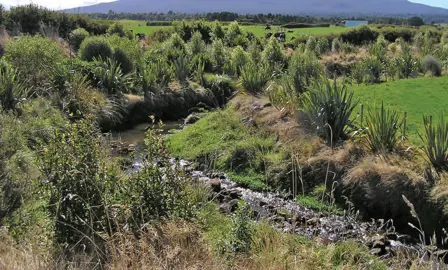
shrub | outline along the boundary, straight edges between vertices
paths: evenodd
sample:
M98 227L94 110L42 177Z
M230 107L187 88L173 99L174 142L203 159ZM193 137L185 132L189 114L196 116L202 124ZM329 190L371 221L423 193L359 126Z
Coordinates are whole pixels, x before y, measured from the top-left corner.
M330 46L329 42L327 38L318 38L317 41L315 51L318 55L321 55L326 53L330 50Z
M448 44L448 31L445 31L442 35L441 40L441 44L443 45Z
M77 249L83 246L89 251L95 250L95 246L101 242L102 236L109 228L106 211L108 204L107 190L116 180L113 174L114 170L106 166L104 152L101 145L101 134L89 121L82 121L77 123L70 125L66 131L55 131L54 137L43 150L39 156L41 163L41 169L46 181L44 185L42 194L49 194L47 199L48 207L54 221L54 236L57 243Z
M317 40L317 38L311 35L310 35L306 43L306 46L308 50L312 52L316 52Z
M161 88L166 88L171 80L172 78L172 73L169 65L166 60L162 59L158 60L150 63L148 67L150 72L150 73L154 74L155 78L155 83Z
M148 40L152 40L158 42L158 43L162 43L166 41L171 37L174 32L175 31L171 28L166 28L168 29L162 28L164 29L158 29L156 30L148 36Z
M121 37L127 37L129 36L127 32L124 28L123 24L119 23L120 22L115 22L108 28L107 33L110 35L117 35Z
M244 47L246 46L248 41L244 34L243 29L239 26L238 22L235 21L230 24L227 31L225 38L226 44L231 47L236 46L240 46Z
M247 49L247 51L249 54L251 58L251 60L257 63L261 61L261 48L257 41L251 41Z
M366 143L370 150L375 153L380 152L391 152L396 149L399 140L398 133L402 125L402 121L396 111L387 110L384 108L384 104L382 104L381 109L377 110L369 111L369 112L366 118L366 122L367 126L366 131Z
M412 49L408 44L404 42L400 42L401 52L400 56L394 59L393 60L398 72L399 77L401 78L405 78L414 77L418 75L419 65L420 65L417 59L415 59L412 53Z
M290 60L287 73L290 77L294 87L296 93L300 94L305 92L307 88L313 80L318 79L322 75L323 71L318 59L313 53L301 52L298 49L293 55Z
M341 43L342 43L340 39L339 38L335 38L334 40L333 38L332 45L332 51L335 52L339 52L341 49Z
M303 102L303 110L308 116L313 124L317 129L318 135L324 138L331 146L333 143L346 138L346 129L351 124L350 117L358 102L353 100L353 92L349 92L344 85L340 86L336 81L332 84L326 79L322 82L316 82L311 90L305 94Z
M443 114L441 114L439 120L437 124L432 124L432 117L423 116L425 131L423 135L419 134L424 146L424 151L426 156L428 160L437 171L448 170L448 123L444 119Z
M408 22L410 26L414 26L419 27L425 25L425 23L421 17L415 16L416 17L412 17L408 19Z
M362 65L363 65L364 71L365 72L364 81L368 84L373 84L378 83L381 81L381 77L383 70L383 66L382 62L378 59L374 57L370 57L364 61Z
M206 48L206 45L202 38L202 36L200 32L195 32L192 37L189 43L188 42L189 51L192 56L194 56L201 53L204 53Z
M0 108L4 111L8 111L16 108L17 104L22 101L20 100L25 97L27 93L26 88L23 83L19 79L19 71L13 68L8 65L0 69Z
M110 43L103 37L87 37L82 43L79 49L78 54L81 59L85 61L92 61L96 58L100 58L105 59L112 57L113 53Z
M284 65L285 57L283 53L283 51L280 44L275 37L271 37L262 53L262 61L272 69L276 64Z
M74 30L69 34L69 44L76 50L78 50L80 47L83 41L88 37L89 37L89 33L84 29L82 28L78 28Z
M371 29L368 25L363 25L356 28L350 30L341 34L341 37L344 42L348 42L355 45L363 45L364 43L368 43L372 42L376 40L379 34L376 30Z
M30 36L23 36L7 43L4 57L7 61L20 71L22 75L26 76L24 78L27 85L32 86L36 86L41 85L48 80L48 71L59 62L63 60L63 54L57 43L49 39L37 36L32 37Z
M204 87L210 90L218 106L222 106L226 104L228 100L236 90L233 80L229 77L224 75L214 75L210 74L203 77L205 78Z
M351 70L351 78L359 85L364 81L364 77L366 72L365 69L364 63L362 62L356 62Z
M123 74L122 70L119 64L114 60L110 58L104 60L100 58L96 59L95 57L95 62L98 64L94 71L94 75L97 82L97 84L102 91L109 95L119 95L129 92L129 88L131 81L131 77L127 74Z
M141 56L142 55L140 46L138 40L136 39L131 40L127 38L123 38L116 35L112 36L106 37L106 39L109 43L112 49L112 50L116 50L118 48L125 52L132 60L135 63L140 60Z
M189 65L187 56L180 56L174 63L174 70L175 78L182 84L186 82L190 73Z
M227 50L224 46L222 40L215 40L212 45L212 57L216 71L221 72L223 71L225 67L229 60L229 56Z
M139 172L133 175L126 185L122 187L125 197L125 202L131 215L131 227L134 233L139 234L149 221L156 219L169 218L179 218L191 217L193 206L190 200L191 189L189 189L189 185L190 179L182 173L180 168L176 165L171 163L169 154L166 150L166 144L163 136L157 135L161 133L161 127L152 127L147 131L145 141L146 149L145 153L144 166Z
M432 76L434 76L438 77L442 75L442 66L440 62L432 56L430 55L426 55L422 62L422 67L425 72L431 72Z
M241 46L238 46L232 50L231 60L233 69L233 73L239 75L243 66L250 61L249 54L246 52L244 50Z
M240 204L236 212L232 216L232 225L228 234L225 238L225 242L221 246L221 253L248 253L253 245L255 230L254 226L251 219L251 210L247 204Z
M202 53L195 55L192 60L192 63L193 69L197 69L198 68L200 63L204 66L204 72L212 72L213 70L213 60L210 56L210 55L205 53Z
M224 39L226 33L225 32L220 22L219 21L215 21L213 27L213 37L215 40L218 39Z
M269 80L269 73L266 67L262 65L256 64L252 62L249 62L241 69L240 84L246 91L253 94L257 94L263 92Z
M124 74L128 74L132 72L134 69L134 65L133 61L129 55L128 53L127 53L122 49L118 47L119 48L115 48L112 58L119 64Z

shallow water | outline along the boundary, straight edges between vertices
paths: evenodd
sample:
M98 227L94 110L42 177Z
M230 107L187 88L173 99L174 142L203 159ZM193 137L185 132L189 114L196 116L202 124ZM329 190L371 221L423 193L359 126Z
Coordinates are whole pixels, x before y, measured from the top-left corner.
M131 129L123 131L112 132L112 140L116 140L129 145L135 145L136 149L141 149L144 145L145 134L147 129L152 125L148 123L143 123L135 126ZM172 121L163 123L162 134L166 135L173 134L177 132L183 128L183 122L179 121Z

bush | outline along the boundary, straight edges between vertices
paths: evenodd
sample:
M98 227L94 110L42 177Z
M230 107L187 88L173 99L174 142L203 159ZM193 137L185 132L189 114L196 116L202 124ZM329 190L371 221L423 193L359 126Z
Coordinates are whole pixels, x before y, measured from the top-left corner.
M189 199L191 196L191 191L189 183L191 180L183 174L178 166L171 163L169 153L165 151L166 147L165 141L163 136L157 135L161 133L161 127L152 127L147 131L145 141L146 149L145 153L144 166L139 172L131 176L128 182L121 187L125 195L125 203L132 218L130 218L132 231L136 234L140 234L149 221L154 220L159 220L165 218L184 218L192 216L194 207Z
M244 51L244 50L242 47L238 46L232 50L231 60L234 74L238 75L241 73L241 69L244 65L250 61L250 58L248 53Z
M396 67L399 77L402 78L416 77L418 75L418 71L420 68L420 64L416 58L415 59L412 53L412 49L408 44L404 42L400 42L401 51L401 55L398 57L393 59L394 64Z
M120 95L123 93L128 93L131 82L131 77L127 74L123 74L122 70L119 64L114 60L110 58L104 60L100 58L95 59L97 66L94 71L94 75L97 82L97 84L102 91L109 95Z
M272 37L271 37L262 53L262 61L270 68L274 67L276 64L283 65L284 65L285 59L280 43L278 42L276 38Z
M110 35L117 35L121 37L129 37L128 33L124 28L123 24L119 23L120 22L115 22L108 28L107 33Z
M17 105L21 100L23 98L27 96L26 88L23 83L19 79L19 71L16 69L14 69L8 65L0 69L0 107L3 111L7 111L11 110L16 109Z
M198 55L196 54L204 53L206 48L206 45L202 38L202 36L200 32L195 32L192 37L189 43L188 42L189 52L192 56Z
M230 59L227 49L224 45L222 41L223 40L215 40L212 45L212 57L215 69L218 72L223 72L225 67L228 63Z
M105 59L112 57L113 53L110 43L103 37L87 37L82 43L79 49L78 54L81 60L88 61L92 61L96 58L100 58Z
M437 171L444 171L448 170L448 122L445 121L442 113L437 124L432 124L432 117L423 116L423 119L425 128L425 132L423 135L419 134L424 146L424 151L426 155L428 160Z
M314 80L319 78L323 74L323 70L317 57L312 53L304 52L300 52L298 49L292 56L290 60L287 73L292 80L293 85L296 93L301 94L305 92L307 88Z
M330 46L329 42L327 38L321 38L317 39L316 47L315 48L315 52L319 55L325 54L326 53L330 50Z
M341 43L342 43L340 39L339 38L335 38L334 40L333 38L332 45L332 51L335 52L339 52L341 49Z
M370 150L375 153L380 152L391 152L395 150L397 146L399 140L398 133L402 125L402 121L396 111L392 111L384 109L384 105L383 103L380 110L369 111L369 112L366 118L366 122L367 126L366 131L366 143Z
M381 81L381 77L383 70L383 65L381 61L374 57L370 57L367 59L362 63L363 67L365 73L364 78L365 83L369 84L373 84L378 83Z
M248 253L253 245L255 230L254 226L251 219L252 212L247 204L240 204L236 212L232 216L232 225L228 233L225 238L225 242L221 244L221 253Z
M441 44L444 45L448 44L448 31L445 31L442 35L441 40Z
M345 85L339 86L336 81L332 84L325 79L323 82L316 82L311 90L305 94L303 102L303 110L308 116L313 124L317 129L318 135L324 138L328 144L332 145L333 143L346 138L346 129L351 124L350 117L358 102L353 100L353 93L347 90Z
M264 91L267 84L270 78L269 73L266 67L262 65L253 63L254 62L249 62L241 69L240 84L244 89L250 93L255 94L261 93Z
M134 69L134 65L133 61L129 55L122 49L118 47L114 49L113 58L120 66L124 74L128 74L132 72Z
M107 190L114 185L116 180L113 168L108 168L105 164L105 158L101 140L102 134L88 121L82 121L71 125L65 132L55 131L54 137L42 151L40 155L42 173L47 181L42 188L42 194L49 194L47 199L48 207L54 221L54 236L57 243L78 249L84 246L89 251L95 250L97 245L102 241L102 234L109 231L110 227L107 218L108 199Z
M377 38L379 34L376 30L371 29L368 25L363 25L356 28L350 30L341 34L341 37L344 42L348 42L354 45L362 45L366 43L374 42Z
M233 47L236 46L240 46L244 47L247 45L248 41L241 27L239 25L237 21L233 22L229 25L225 38L225 39L227 46Z
M172 78L172 73L169 65L166 60L162 59L153 62L149 64L148 68L149 68L150 73L154 74L155 78L155 82L159 88L166 88L171 80Z
M32 37L30 36L23 36L7 43L4 57L12 66L18 69L24 77L25 83L29 86L37 86L41 85L48 80L48 72L59 62L63 60L63 54L57 43L49 39L37 36Z
M220 39L220 40L224 39L226 33L225 32L220 22L219 21L215 21L213 27L213 37L216 41L216 39Z
M182 84L186 82L190 73L189 65L187 56L180 56L174 63L174 74L176 79Z
M81 28L77 28L70 33L69 38L69 44L77 51L80 47L83 41L88 37L89 37L89 34L85 29Z
M432 76L438 77L442 75L442 66L440 62L432 56L430 55L426 55L422 62L422 67L425 72L431 72Z
M213 70L213 61L209 54L203 53L199 54L198 54L193 57L192 62L193 69L197 69L198 68L200 63L204 66L204 71L207 72L212 72Z
M172 28L165 29L165 28L163 29L158 29L156 30L148 36L148 39L151 40L155 41L159 43L162 43L166 41L173 35L174 31Z
M216 101L218 106L222 106L226 104L228 100L236 90L233 80L229 77L224 75L214 75L210 74L204 77L204 81L205 79L204 87L210 90L214 97Z

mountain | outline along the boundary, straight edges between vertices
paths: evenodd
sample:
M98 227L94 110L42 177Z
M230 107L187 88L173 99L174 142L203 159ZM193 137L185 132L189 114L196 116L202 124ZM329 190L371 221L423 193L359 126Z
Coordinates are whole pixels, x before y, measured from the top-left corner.
M448 9L439 8L410 2L407 0L302 0L121 0L113 2L104 3L67 10L68 12L77 13L106 13L111 10L118 13L124 12L129 13L162 12L199 13L225 11L248 14L269 13L296 14L324 15L341 14L353 15L402 14L437 15L448 15Z

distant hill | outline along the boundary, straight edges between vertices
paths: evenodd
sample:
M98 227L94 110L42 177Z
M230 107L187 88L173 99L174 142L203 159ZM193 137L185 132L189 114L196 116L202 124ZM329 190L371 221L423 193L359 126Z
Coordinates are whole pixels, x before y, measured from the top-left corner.
M69 12L78 13L106 13L111 10L118 13L124 12L129 13L168 12L170 11L184 13L199 13L225 11L248 14L267 13L298 14L323 15L341 14L366 15L408 14L423 15L448 15L448 9L439 8L421 4L413 3L406 0L298 0L120 0L118 1L88 6L67 10Z

